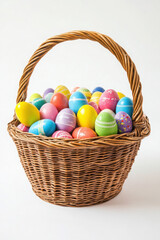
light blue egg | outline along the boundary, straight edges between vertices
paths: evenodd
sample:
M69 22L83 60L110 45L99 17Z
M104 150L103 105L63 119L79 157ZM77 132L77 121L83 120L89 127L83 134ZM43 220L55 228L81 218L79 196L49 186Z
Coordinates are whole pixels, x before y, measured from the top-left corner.
M116 115L117 113L122 111L125 112L132 118L133 110L133 102L130 98L126 97L124 97L120 99L117 104L116 109Z
M54 94L53 92L49 92L44 98L48 104L49 102L50 104L51 99Z
M40 120L32 124L30 128L29 129L29 133L34 133L32 134L38 135L51 136L54 132L56 129L56 124L54 123L55 122L49 119L42 119L44 120Z
M69 107L73 112L77 114L77 113L81 106L88 104L88 102L86 97L83 93L76 91L78 92L74 92L71 96L69 100Z
M102 92L102 94L105 90L105 89L101 87L97 87L92 91L92 95L94 92Z
M41 107L46 103L45 99L41 98L37 98L33 100L32 103L33 105L37 107L37 108L39 111Z

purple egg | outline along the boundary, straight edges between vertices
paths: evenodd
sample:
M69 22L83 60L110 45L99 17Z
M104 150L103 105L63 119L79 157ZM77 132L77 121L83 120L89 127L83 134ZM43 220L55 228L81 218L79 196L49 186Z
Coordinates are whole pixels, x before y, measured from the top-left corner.
M43 98L45 98L45 96L49 93L54 93L54 89L50 88L48 88L48 90L47 88L43 94Z
M118 112L115 116L116 121L118 126L119 133L124 133L131 132L132 130L132 121L129 115L125 112L121 111L122 112Z
M61 110L58 114L55 121L58 130L63 130L68 132L72 132L73 130L76 126L76 116L74 112L70 109L69 108L65 108Z

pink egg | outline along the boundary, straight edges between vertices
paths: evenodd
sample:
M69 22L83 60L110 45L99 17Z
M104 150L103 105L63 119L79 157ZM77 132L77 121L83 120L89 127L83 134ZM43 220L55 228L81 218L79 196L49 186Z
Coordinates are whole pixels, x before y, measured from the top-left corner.
M99 100L99 106L101 110L106 109L112 109L110 110L115 111L117 103L118 103L119 99L117 92L111 89L109 89L104 92L102 94Z
M52 136L54 138L63 138L72 139L72 138L71 134L67 132L62 130L57 130L59 131L54 132Z
M21 124L18 125L17 128L22 131L24 132L28 132L29 131L29 127L27 127L21 123Z
M76 116L74 112L70 109L68 108L64 108L66 109L62 109L58 114L55 121L56 125L58 130L63 130L69 132L70 132L75 128L76 124Z
M72 89L71 94L71 95L79 89L81 87L76 87Z
M92 106L92 108L93 106L96 111L98 115L99 114L101 110L100 109L98 105L94 102L89 102L88 104Z
M49 119L53 121L55 121L56 117L58 113L58 111L56 107L52 104L51 103L47 103L43 105L40 109L40 115L41 119Z

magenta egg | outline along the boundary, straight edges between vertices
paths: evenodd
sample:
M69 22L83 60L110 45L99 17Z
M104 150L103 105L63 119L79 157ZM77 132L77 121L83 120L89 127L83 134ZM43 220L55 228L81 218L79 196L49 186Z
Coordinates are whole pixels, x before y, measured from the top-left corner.
M56 117L58 113L58 111L56 107L52 104L51 103L47 103L43 105L40 109L40 118L43 119L49 119L53 121L55 121Z
M112 109L110 110L115 111L117 103L118 103L119 99L117 92L111 89L109 89L104 92L102 94L99 100L99 106L101 110L106 109Z
M54 132L52 136L54 138L63 138L72 139L72 138L71 134L67 132L62 130L57 130L59 131Z
M22 131L24 132L28 132L29 131L29 127L28 127L21 123L21 124L18 125L17 128Z
M58 130L63 130L69 132L70 132L75 128L76 124L76 116L74 112L70 109L68 108L64 108L66 109L62 109L58 114L55 121Z
M87 104L91 105L96 111L98 115L99 114L101 110L100 109L98 105L94 102L90 102Z

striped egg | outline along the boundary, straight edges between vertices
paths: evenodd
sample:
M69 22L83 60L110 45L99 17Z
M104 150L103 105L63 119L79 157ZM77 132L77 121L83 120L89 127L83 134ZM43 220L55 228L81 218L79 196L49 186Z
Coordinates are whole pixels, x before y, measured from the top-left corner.
M83 87L80 88L76 91L83 93L86 97L88 102L89 102L91 97L91 92L86 88L81 88Z
M127 97L125 97L121 98L118 102L118 103L116 107L116 113L121 112L121 111L126 112L132 119L133 109L133 103L131 99Z
M69 101L70 95L71 95L69 90L66 86L62 85L58 85L60 86L57 86L54 92L55 93L60 93L64 94L67 98Z
M36 108L37 106L37 108L39 111L41 107L46 103L45 99L41 98L37 98L33 100L32 103Z
M112 110L108 109L105 109L100 112L105 112L110 113L115 119L115 114Z
M62 130L57 130L59 131L55 131L52 136L54 138L61 138L72 139L72 138L71 134L67 132Z
M69 107L73 112L77 114L77 113L81 106L88 104L88 102L86 96L82 93L77 91L75 92L74 92L71 96L69 100Z
M118 127L116 121L112 115L110 113L106 112L100 112L100 113L96 119L95 124L95 130L97 134L97 135L102 136L109 136L107 135L117 134L118 132Z
M34 99L38 98L42 98L42 96L41 95L37 93L34 93L30 96L29 101L31 103L32 103Z
M95 137L98 135L90 128L86 127L77 127L79 128L75 128L72 134L72 137L75 138L79 139L83 139Z
M48 93L54 93L54 89L50 88L48 88L44 91L43 96L44 100L46 96Z
M44 120L40 120L32 124L30 128L29 129L29 133L34 133L32 134L38 135L51 136L54 132L56 129L56 124L54 123L55 122L49 119L42 119Z
M47 103L50 103L51 99L54 94L53 92L49 92L47 95L46 94L44 98Z
M70 132L75 128L76 124L76 116L74 112L70 109L68 108L64 108L66 109L61 110L58 114L56 118L56 121L55 122L58 130L62 130L65 131Z
M101 110L100 109L98 105L94 102L90 102L87 104L93 107L94 107L95 111L96 109L97 114L99 114Z
M90 102L95 102L98 106L99 104L99 100L102 94L102 92L94 92L91 97Z
M28 132L29 131L29 127L27 127L23 124L22 123L18 125L17 128L22 131L24 132Z

